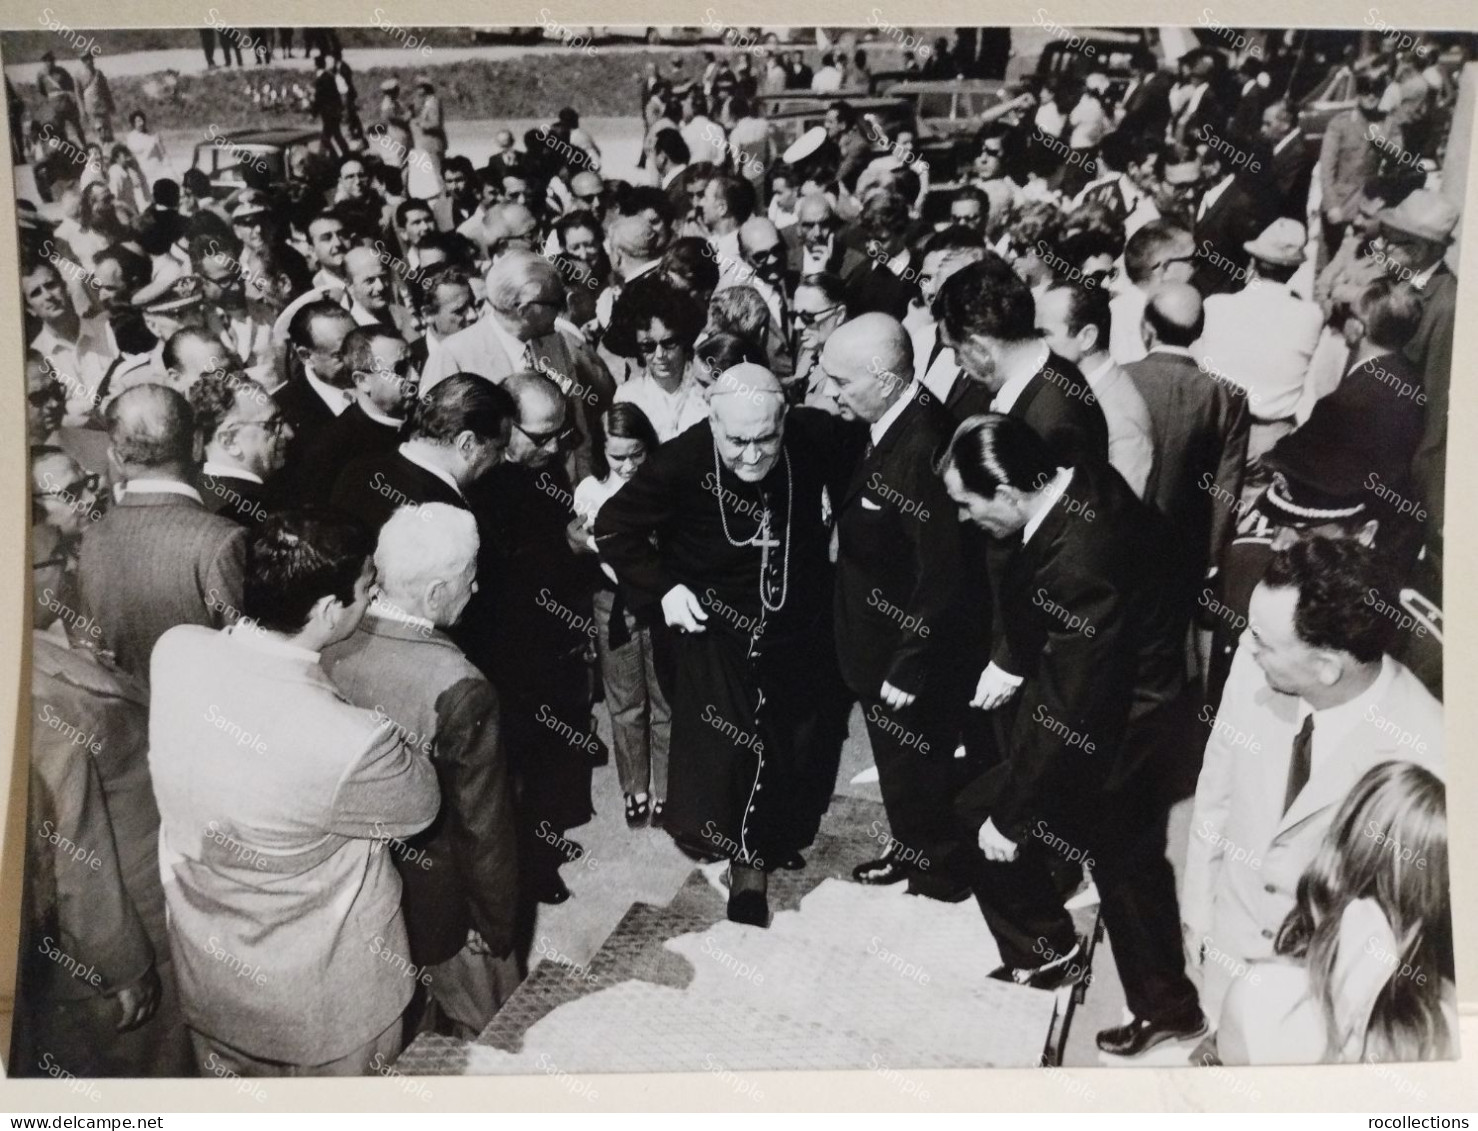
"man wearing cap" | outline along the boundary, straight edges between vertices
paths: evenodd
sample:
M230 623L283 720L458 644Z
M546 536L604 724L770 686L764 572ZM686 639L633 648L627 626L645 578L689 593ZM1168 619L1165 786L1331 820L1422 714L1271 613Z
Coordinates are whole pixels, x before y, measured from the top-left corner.
M380 121L377 144L381 152L381 160L391 168L403 169L407 162L412 141L409 113L400 102L400 84L393 78L381 82Z
M1459 215L1457 208L1442 195L1423 188L1410 194L1398 205L1378 213L1381 233L1376 251L1384 257L1385 270L1417 291L1422 300L1422 318L1404 352L1421 374L1425 403L1425 429L1412 466L1415 489L1428 511L1426 543L1440 593L1442 530L1445 513L1445 477L1448 405L1458 280L1444 262Z
M1274 553L1286 549L1302 537L1353 538L1374 547L1381 526L1368 504L1370 495L1346 468L1331 468L1321 463L1312 448L1278 451L1267 458L1277 466L1269 485L1239 520L1237 533L1223 554L1217 576L1204 584L1197 598L1200 623L1211 625L1212 640L1207 680L1207 702L1214 709L1220 702L1236 651L1248 624L1248 608L1254 587L1260 582Z
M137 384L152 383L170 384L169 363L165 360L166 345L179 331L187 328L204 329L207 319L201 280L193 274L180 276L161 285L153 284L135 293L132 304L142 312L144 323L158 341L152 351L121 359L110 371L100 394L106 400ZM214 343L217 357L226 357L225 344L218 341Z
M1294 428L1294 411L1304 393L1309 367L1325 321L1318 304L1292 294L1288 282L1304 263L1307 234L1303 223L1282 217L1272 222L1256 239L1242 244L1250 259L1246 286L1233 293L1211 294L1204 303L1205 328L1191 350L1205 371L1230 381L1247 391L1252 418L1247 454L1250 461L1260 455Z
M600 511L594 528L598 552L615 571L634 610L661 616L672 661L659 668L672 705L673 741L665 826L680 846L699 858L731 860L728 916L734 922L768 926L767 874L777 867L795 867L818 822L817 799L826 795L822 699L815 691L815 673L832 657L827 529L821 506L822 488L841 498L839 476L849 470L864 429L812 409L787 409L780 382L762 366L745 363L726 370L710 388L710 418L658 448Z
M426 76L418 76L416 85L420 100L411 123L416 148L426 155L438 186L441 182L442 166L447 144L442 107L439 99L434 92L434 86Z

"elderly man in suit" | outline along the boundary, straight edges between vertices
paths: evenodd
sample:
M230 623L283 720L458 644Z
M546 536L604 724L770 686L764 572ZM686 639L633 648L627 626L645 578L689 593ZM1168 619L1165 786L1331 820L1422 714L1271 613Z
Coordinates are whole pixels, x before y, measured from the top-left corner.
M1442 775L1444 728L1442 707L1406 667L1385 654L1396 624L1388 612L1396 599L1377 553L1354 539L1308 538L1275 555L1250 601L1248 626L1211 728L1195 798L1181 900L1186 949L1199 971L1205 1008L1214 1020L1237 972L1273 955L1273 940L1294 902L1300 879L1320 848L1332 818L1351 786L1373 765L1392 760L1416 762Z
M1304 395L1310 364L1325 321L1320 305L1292 293L1289 282L1305 261L1306 228L1300 221L1284 218L1273 221L1257 238L1242 245L1250 258L1247 284L1236 292L1212 294L1204 302L1204 330L1191 350L1204 369L1246 390L1252 415L1247 456L1254 460L1294 428L1294 410Z
M420 336L410 311L393 301L394 292L389 270L382 258L381 253L371 246L352 247L344 256L344 265L351 301L348 312L359 326L379 326L396 333L408 341Z
M1035 324L1035 304L1029 285L999 256L989 254L952 275L940 289L935 304L942 331L941 341L953 351L962 370L945 402L958 419L983 412L1005 413L1026 422L1067 463L1086 456L1106 461L1108 454L1108 429L1104 414L1078 367L1052 351Z
M353 459L390 453L398 446L417 396L418 380L409 345L394 331L382 326L358 326L344 340L343 359L353 385L352 400L347 408L324 428L303 453L298 465L295 485L298 499L327 500L343 468Z
M323 667L350 702L384 716L432 759L440 785L443 805L435 822L422 833L393 845L401 879L411 961L430 975L429 995L441 1017L441 1027L469 1040L479 1035L520 980L514 948L517 885L516 835L497 691L443 631L456 623L475 592L479 537L472 515L441 503L397 510L381 530L375 556L380 589L354 636L324 650Z
M119 500L83 537L78 575L83 605L102 629L102 642L125 672L147 681L151 649L168 628L185 624L219 627L237 618L240 606L245 530L229 518L210 513L194 485L194 419L183 396L162 386L146 385L124 392L108 407L109 462L114 482L122 484Z
M296 474L296 465L301 455L331 421L346 410L350 402L349 377L345 364L343 350L345 340L356 324L348 312L336 303L325 299L307 301L293 313L288 321L287 338L298 372L272 393L293 431L294 438L288 449L284 473L290 477Z
M191 388L189 396L197 433L204 448L204 462L199 480L202 499L210 511L236 519L244 526L254 526L265 518L273 499L269 482L282 467L293 432L278 405L259 383L241 374L216 370L207 374Z
M1267 106L1262 113L1259 137L1273 149L1268 176L1278 195L1279 215L1303 222L1308 214L1308 199L1317 155L1310 148L1308 139L1298 124L1297 114L1288 101L1280 99Z
M508 392L478 376L457 373L422 396L404 441L391 450L372 452L350 460L339 474L331 494L332 504L378 530L398 507L405 505L437 502L468 508L466 493L474 482L503 460L518 411Z
M979 844L974 881L976 895L1004 962L991 977L1046 990L1082 978L1081 946L1051 871L1056 860L1091 868L1132 1021L1098 1033L1098 1047L1109 1054L1133 1057L1165 1041L1202 1036L1205 1026L1177 935L1174 877L1165 853L1168 810L1161 785L1163 752L1175 749L1190 705L1181 653L1183 622L1168 575L1171 547L1163 519L1135 497L1119 475L1100 461L1064 462L1029 426L1011 417L991 414L967 421L954 435L942 465L945 486L961 517L991 536L995 645L971 705L1004 714L1010 755L961 792L957 809Z
M853 877L870 885L909 880L909 892L952 901L967 897L969 840L962 837L953 820L953 799L967 776L966 760L955 758L969 689L967 668L960 661L963 563L959 526L932 462L955 428L949 412L915 380L910 339L901 324L886 314L872 312L841 326L826 343L821 362L836 390L843 417L867 422L869 447L836 503L838 542L835 630L843 680L862 705L892 834L882 857L855 867Z
M1234 529L1246 461L1249 418L1246 392L1198 365L1189 348L1201 334L1204 320L1201 297L1191 285L1181 283L1162 286L1146 306L1144 325L1149 354L1126 368L1149 409L1157 468L1154 489L1146 498L1171 520L1177 534L1176 554L1183 560L1182 582L1192 589L1218 561Z
M88 648L72 647L57 629L76 622L54 596L65 589L66 557L58 529L41 523L32 528L34 616L29 815L26 861L26 894L11 1075L38 1075L52 1062L78 1076L180 1074L190 1070L174 993L155 848L158 824L146 769L145 705L134 683L102 666Z
M225 632L183 625L163 638L153 657L149 761L162 822L158 856L170 913L169 929L187 1021L201 1069L243 1075L359 1075L394 1059L402 1046L402 1013L422 972L412 963L400 905L401 885L385 845L427 827L442 801L433 763L386 718L348 703L319 664L322 650L351 636L366 612L376 579L363 526L322 512L298 511L274 516L251 534L241 620Z
M487 312L473 325L448 337L430 352L420 383L423 394L453 373L472 373L498 384L514 372L535 371L551 379L577 404L608 405L616 387L604 365L572 330L557 325L557 317L565 302L565 287L557 267L533 251L510 251L495 263L487 275Z
M1071 285L1048 289L1036 301L1036 323L1052 351L1079 367L1094 399L1103 411L1108 429L1108 460L1141 499L1151 482L1154 466L1154 448L1149 410L1129 375L1114 361L1108 350L1111 326L1110 298L1103 288Z
M1146 223L1126 240L1123 256L1125 282L1110 299L1111 325L1109 350L1116 363L1122 366L1144 359L1147 351L1143 339L1143 314L1149 298L1164 284L1191 281L1194 269L1196 246L1191 231L1170 220L1156 219Z

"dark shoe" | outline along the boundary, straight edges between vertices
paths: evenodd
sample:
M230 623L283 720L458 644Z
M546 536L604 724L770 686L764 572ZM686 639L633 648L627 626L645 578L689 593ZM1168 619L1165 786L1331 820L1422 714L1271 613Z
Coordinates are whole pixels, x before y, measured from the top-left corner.
M1097 1045L1103 1051L1112 1055L1127 1057L1137 1056L1167 1041L1186 1041L1204 1037L1209 1029L1206 1018L1198 1011L1193 1022L1178 1020L1155 1022L1138 1017L1128 1024L1104 1030L1097 1034Z
M805 868L806 862L803 856L798 852L793 852L780 862L779 861L778 868L789 871L798 871Z
M769 908L766 894L758 891L731 891L727 906L727 916L730 921L767 929L769 921Z
M1003 965L990 972L990 979L1043 990L1053 991L1065 985L1075 984L1089 974L1085 963L1081 962L1082 952L1081 945L1075 945L1072 951L1059 960L1045 966L1032 968L1016 968Z
M928 898L947 903L961 903L972 896L972 889L968 884L953 886L946 882L922 882L917 876L909 880L907 894Z
M665 802L659 798L652 803L650 822L651 827L656 828L663 827Z
M635 795L628 793L625 797L625 816L626 822L630 828L638 828L647 823L651 812L651 807L648 799L638 800Z
M561 878L555 877L551 884L537 894L538 902L553 905L558 905L568 901L572 896L572 894Z
M870 885L889 885L908 879L907 869L892 856L885 856L879 859L867 862L857 866L852 871L852 877L859 883Z

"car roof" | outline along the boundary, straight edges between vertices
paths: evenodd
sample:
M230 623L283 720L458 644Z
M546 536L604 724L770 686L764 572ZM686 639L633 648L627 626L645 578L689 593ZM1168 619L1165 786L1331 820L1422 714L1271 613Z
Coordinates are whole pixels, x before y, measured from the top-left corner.
M272 146L285 146L307 142L319 136L318 131L293 128L280 127L271 129L247 129L223 132L216 135L219 139L236 144ZM203 144L213 144L208 138Z
M887 87L884 93L890 97L920 93L994 93L1003 88L1005 84L999 80L981 79L959 79L951 80L907 81L894 84Z

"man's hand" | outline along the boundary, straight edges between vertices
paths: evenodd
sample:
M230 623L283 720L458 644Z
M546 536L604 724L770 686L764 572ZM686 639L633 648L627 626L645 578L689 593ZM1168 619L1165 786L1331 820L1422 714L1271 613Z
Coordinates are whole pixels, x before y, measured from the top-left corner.
M705 623L708 617L696 595L685 585L677 584L662 599L661 604L666 624L682 631L698 633L705 631Z
M1018 845L1000 833L991 819L987 820L978 833L978 844L988 861L997 862L1008 862L1014 860L1018 853Z
M138 1027L150 1019L158 1007L161 990L161 984L155 967L151 965L144 975L134 983L119 990L115 995L121 1008L121 1017L115 1029L119 1032L124 1032Z
M974 697L970 700L970 706L984 710L993 710L1008 702L1016 692L1022 682L1020 678L1008 673L992 663L982 673L978 682Z
M880 693L881 700L892 709L902 709L912 704L917 698L916 694L908 693L886 681L882 685Z

